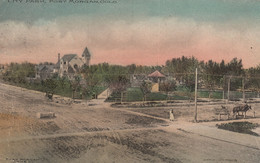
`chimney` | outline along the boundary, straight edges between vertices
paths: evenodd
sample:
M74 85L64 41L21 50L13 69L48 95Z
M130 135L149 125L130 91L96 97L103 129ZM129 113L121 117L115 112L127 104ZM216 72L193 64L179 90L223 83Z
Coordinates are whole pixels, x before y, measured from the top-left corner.
M60 61L60 53L58 53L58 64Z

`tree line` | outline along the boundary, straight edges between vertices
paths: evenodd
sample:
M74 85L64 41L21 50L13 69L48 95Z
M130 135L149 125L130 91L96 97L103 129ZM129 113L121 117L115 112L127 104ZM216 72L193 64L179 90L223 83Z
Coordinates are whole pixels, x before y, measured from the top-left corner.
M234 90L241 88L243 80L246 88L255 91L260 92L260 65L253 67L247 69L243 68L243 64L241 59L234 58L229 62L222 61L218 62L212 60L206 61L200 61L194 57L187 57L183 56L178 58L174 58L166 61L165 65L155 66L145 66L132 64L127 66L115 65L111 65L107 63L104 63L87 66L82 67L72 80L65 77L60 77L56 74L50 79L32 83L31 79L35 77L36 71L35 66L37 65L28 62L20 63L12 63L8 64L6 69L2 73L2 79L7 82L18 84L30 85L35 84L44 91L54 90L67 90L67 92L80 92L81 95L86 96L91 96L94 94L98 94L101 89L100 87L106 88L109 87L115 91L121 92L130 86L130 79L132 74L149 74L156 70L158 70L167 76L173 78L189 90L193 92L195 81L194 76L195 68L198 68L199 72L199 82L202 87L209 90L220 89L227 89L227 83L231 81L231 89ZM168 86L174 87L174 83L167 83L161 86L167 93L172 89ZM144 92L148 91L144 88L143 88ZM145 87L144 83L141 87ZM49 85L54 85L55 87L51 86Z

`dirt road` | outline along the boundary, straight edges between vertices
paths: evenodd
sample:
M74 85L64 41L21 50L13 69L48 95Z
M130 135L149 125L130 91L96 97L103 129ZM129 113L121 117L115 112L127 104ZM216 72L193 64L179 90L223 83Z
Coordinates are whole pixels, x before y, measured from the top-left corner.
M44 98L44 94L11 86L0 84L0 162L110 162L259 162L260 158L260 154L259 137L219 130L215 126L217 122L196 124L189 122L191 114L189 108L173 108L178 113L177 120L173 122L168 121L167 113L170 108L159 108L140 110L135 109L117 108L112 108L109 104L99 100L87 102L81 101L71 104L67 104L58 100L51 102ZM49 119L37 119L36 114L40 112L54 112L57 118ZM204 116L208 115L206 106L201 114ZM258 118L252 121L260 123Z

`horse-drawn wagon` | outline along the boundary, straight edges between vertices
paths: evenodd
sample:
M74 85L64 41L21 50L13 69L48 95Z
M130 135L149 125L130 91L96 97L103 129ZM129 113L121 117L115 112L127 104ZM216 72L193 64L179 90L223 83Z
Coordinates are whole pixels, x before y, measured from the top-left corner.
M218 120L221 120L221 116L224 115L228 116L227 117L227 119L229 119L230 113L228 109L226 108L228 107L222 106L220 107L222 108L214 108L214 111L215 115L218 115Z

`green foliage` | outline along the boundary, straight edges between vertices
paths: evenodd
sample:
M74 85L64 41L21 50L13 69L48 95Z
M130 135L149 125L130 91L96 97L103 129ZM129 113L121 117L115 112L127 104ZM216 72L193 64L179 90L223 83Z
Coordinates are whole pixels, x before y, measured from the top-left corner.
M126 92L125 96L124 101L131 102L138 101L142 101L144 100L144 96L140 88L128 88L126 91ZM155 101L166 100L167 96L167 95L164 94L159 92L153 92L151 93L147 93L146 96L146 100L149 101ZM120 93L115 93L117 92L113 93L111 97L110 97L108 101L115 101L115 99L119 99L120 97Z
M204 83L206 88L210 90L212 90L223 85L223 76L217 74L225 73L225 64L223 60L220 64L211 60L210 60L204 64L203 67L203 72L202 76L203 82Z
M65 77L59 78L61 77L57 77L52 79L57 83L57 86L55 90L55 93L62 96L71 97L73 89L72 91L71 81L67 78Z
M254 91L257 91L259 94L260 90L260 65L256 66L258 67L253 68L249 68L247 74L248 72L249 79L244 83L246 83L246 87Z
M128 102L135 101L142 101L143 99L143 94L140 88L128 88L127 90L126 97L126 101L130 101Z
M208 98L209 96L214 99L222 99L223 97L223 91L213 91L215 92L209 91L198 91L198 97L201 98Z
M146 101L146 95L151 92L152 88L152 83L148 81L143 81L140 86L140 90L142 91L144 97L144 101Z
M167 93L168 95L168 92L171 92L176 90L176 82L173 80L169 80L161 83L160 84L159 88L160 86L160 91L163 91Z
M3 75L3 79L6 81L16 83L26 83L26 78L28 77L33 78L31 77L35 77L35 65L27 62L25 62L20 64L16 63L13 63L9 64L7 69L5 73Z
M147 96L146 100L149 101L159 101L166 100L168 96L162 93L157 92L154 92L147 94Z
M217 124L216 126L220 129L228 130L231 131L235 132L244 133L252 135L259 136L257 133L251 131L251 130L256 128L260 126L259 125L255 123L247 122L234 122L230 123L223 123L219 125Z
M245 78L245 87L250 90L255 91L260 93L260 66L247 69L248 70L243 69L242 60L235 58L230 61L231 62L226 63L222 60L221 62L217 62L210 60L206 62L202 61L198 61L195 57L187 57L183 56L179 58L174 58L166 62L165 66L145 66L132 64L127 66L112 65L105 63L83 67L80 71L80 75L71 81L65 77L61 78L56 74L52 79L56 84L55 92L58 94L71 97L73 91L81 94L86 97L90 97L94 94L97 95L108 87L112 88L116 93L124 91L129 87L131 74L142 74L147 75L157 70L162 72L173 79L173 78L181 84L182 88L180 86L176 87L176 83L167 79L168 81L160 84L160 90L168 94L168 92L174 91L175 96L179 98L186 97L192 98L194 93L195 81L195 68L198 68L199 72L199 87L208 91L209 92L199 93L203 97L207 95L216 98L222 97L222 93L214 92L214 90L223 88L226 92L229 79L231 77L231 90L240 95L239 91L241 91L242 85L242 78ZM16 63L12 63L7 66L8 68L4 70L2 76L4 80L10 83L32 89L43 91L50 88L44 81L41 83L37 81L29 80L35 77L35 65L30 63L25 62L20 64ZM150 94L152 85L151 83L143 82L137 94L137 99L147 97L148 100ZM130 96L131 92L127 91L127 99L132 100ZM54 64L52 63L43 63L46 64Z
M130 81L124 76L119 75L116 80L114 77L114 82L113 80L110 84L110 90L111 88L113 92L118 92L122 93L120 92L125 91L128 86Z
M166 63L166 68L170 74L177 74L176 77L177 79L181 79L181 76L182 74L187 73L193 73L195 69L199 67L199 61L194 57L187 57L183 56L180 58L174 58L171 60L167 60ZM178 75L179 73L180 75Z
M195 69L201 67L202 62L201 64L195 57L187 57L183 56L180 58L174 58L171 60L166 61L165 71L167 71L170 75L175 77L176 79L182 83L183 83L188 87L190 88L190 91L192 91L195 85L194 75Z
M58 86L55 80L51 79L46 79L46 80L42 82L42 84L44 87L44 91L47 93L52 93L52 95L55 91L55 90L57 87Z

